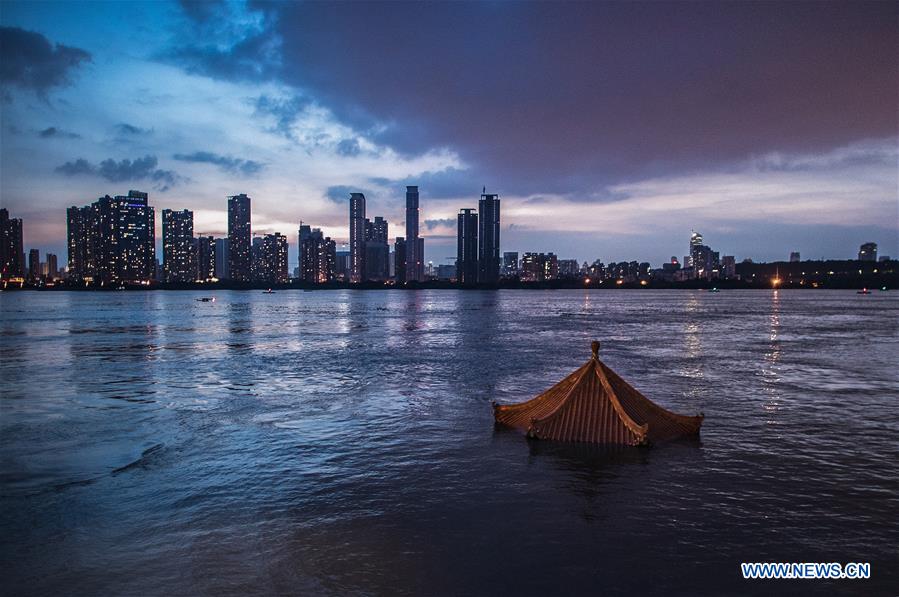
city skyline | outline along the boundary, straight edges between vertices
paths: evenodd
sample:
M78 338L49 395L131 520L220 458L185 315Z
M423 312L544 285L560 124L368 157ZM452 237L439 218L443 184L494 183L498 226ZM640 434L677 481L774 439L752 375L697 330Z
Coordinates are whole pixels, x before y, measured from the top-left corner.
M624 4L583 5L567 12L541 5L445 5L426 11L404 4L387 20L370 6L270 5L169 3L91 4L34 4L4 3L0 35L9 66L4 72L1 204L26 222L25 246L64 255L65 229L59 210L130 188L150 192L157 209L192 209L196 233L224 237L228 217L220 199L241 189L254 198L254 230L265 233L294 231L299 220L315 223L328 237L344 243L345 196L361 191L399 231L405 223L404 187L420 184L425 261L443 264L456 253L454 226L457 213L483 185L503 196L503 248L554 253L580 260L636 258L660 264L687 229L700 229L711 238L728 238L727 254L771 261L797 249L809 257L840 258L872 239L888 254L899 254L897 198L896 56L893 48L896 7L887 3L783 6L771 28L768 11L753 5L675 5L651 11ZM504 33L483 38L486 56L472 56L450 32L474 27ZM459 75L458 87L446 90L427 69L436 61ZM382 64L400 64L412 74L414 93ZM362 49L352 34L363 26L374 42ZM347 38L347 52L330 52L331 38ZM543 39L529 34L542 22L553 23ZM482 82L495 85L494 93L477 93ZM291 232L291 264L296 260L296 240ZM749 47L734 32L749 32ZM411 35L396 35L399 21Z
M675 254L654 269L649 261L626 259L620 262L608 260L608 271L602 256L583 260L563 258L553 252L524 251L519 270L517 252L500 250L500 200L497 194L487 194L484 187L477 208L460 208L456 229L457 253L451 264L407 263L408 240L397 235L391 251L389 222L381 216L367 217L365 195L357 192L349 193L347 226L351 242L338 253L336 241L301 220L297 233L297 254L295 262L290 261L288 235L252 231L252 199L244 193L227 197L229 219L228 234L223 238L193 233L193 211L161 209L162 237L159 243L155 233L155 207L149 204L149 193L133 190L113 198L108 195L87 206L66 208L68 265L57 269L57 255L44 250L46 261L41 261L41 249L29 248L27 262L22 238L23 222L0 207L3 279L23 277L30 281L62 279L102 282L122 280L174 283L216 281L281 284L294 280L318 284L344 280L353 284L379 282L402 285L410 281L453 280L466 287L475 284L494 286L502 279L519 278L524 282L579 278L635 280L645 284L652 279L667 283L694 280L738 280L735 255L723 255L704 244L703 235L692 229L687 253L681 263ZM890 255L878 251L878 242L867 241L859 245L857 262L890 261ZM419 209L418 186L407 186L406 199L407 212L416 220ZM771 262L802 263L800 251L790 251L788 260L776 259ZM405 233L417 236L417 226L414 220ZM754 263L753 257L744 257L742 263ZM232 255L230 246L239 247Z

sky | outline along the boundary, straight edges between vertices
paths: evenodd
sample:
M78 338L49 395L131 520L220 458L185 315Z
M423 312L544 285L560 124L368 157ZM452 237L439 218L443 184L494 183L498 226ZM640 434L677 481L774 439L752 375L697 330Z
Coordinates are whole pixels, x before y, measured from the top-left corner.
M135 189L148 192L160 226L162 208L193 210L196 234L226 235L226 196L245 192L253 198L253 233L281 232L290 238L292 269L299 221L316 226L340 242L348 238L348 193L365 192L369 214L388 218L392 236L403 235L405 184L419 184L426 259L443 264L455 257L455 218L460 208L475 207L483 187L501 196L501 251L553 251L561 258L650 261L654 264L687 254L690 230L698 230L715 251L757 261L782 260L799 250L804 258L853 258L862 242L877 241L881 254L899 255L899 4L890 2L692 3L374 3L212 1L208 2L2 2L0 10L0 205L24 220L25 246L65 255L65 208Z

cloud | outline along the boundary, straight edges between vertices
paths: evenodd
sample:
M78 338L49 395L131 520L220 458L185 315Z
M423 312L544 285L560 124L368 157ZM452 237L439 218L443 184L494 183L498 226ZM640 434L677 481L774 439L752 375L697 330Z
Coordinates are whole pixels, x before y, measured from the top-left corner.
M183 179L174 172L157 168L158 162L157 158L151 155L147 155L141 158L116 160L111 158L104 160L96 165L82 158L57 166L56 171L68 176L87 175L94 175L99 176L111 182L123 182L137 180L150 180L157 183L157 188L162 191L168 190Z
M338 204L343 204L348 203L350 194L356 192L360 192L364 194L369 198L374 194L372 192L361 188L344 185L335 185L327 188L324 196L331 201Z
M191 19L198 22L204 22L212 19L227 8L226 3L222 0L180 0L179 4L183 12Z
M79 158L74 161L67 162L62 165L57 167L56 171L64 174L68 176L73 176L83 174L92 174L96 173L96 168L86 160L82 158Z
M336 151L339 155L351 157L359 155L362 150L358 139L354 138L349 139L344 139L338 142L336 146Z
M428 230L433 230L439 227L451 227L457 225L457 220L452 218L443 218L441 219L430 219L424 220L424 224Z
M152 134L152 129L147 129L126 123L118 123L114 128L119 135L123 137L129 137L144 136Z
M376 178L370 179L373 183L382 186L404 191L406 186L412 185L419 186L422 197L435 199L444 198L459 198L468 196L475 200L479 198L483 185L478 183L474 174L465 168L448 167L437 171L426 171L414 176L409 176L399 179Z
M257 174L266 166L256 161L225 156L206 151L197 151L190 154L174 154L174 159L181 161L195 163L206 163L215 165L228 172L241 174L249 176Z
M41 138L56 138L77 139L81 138L81 135L58 128L54 126L52 126L37 132Z
M866 140L835 148L826 152L811 154L793 154L781 152L770 152L753 159L752 163L761 172L777 171L790 172L828 171L833 169L854 166L895 165L899 159L899 138L878 140Z
M311 100L307 97L295 94L284 97L275 97L263 94L256 99L254 104L256 116L273 117L275 124L272 131L290 140L296 141L296 136L292 128L300 115L312 105Z
M281 66L281 37L274 28L277 16L276 10L257 6L251 9L241 3L214 2L182 2L181 7L187 17L187 26L181 37L182 41L159 56L164 61L174 63L190 73L228 80L261 80L273 78Z
M71 73L84 63L91 61L91 55L84 50L59 44L53 44L42 34L15 27L0 27L0 70L0 82L36 92L41 95L51 88L69 85Z
M650 10L638 3L509 3L499 9L490 3L392 4L389 11L377 3L305 3L281 3L277 27L282 37L283 82L303 89L344 123L369 133L370 140L408 154L447 146L471 163L478 174L494 176L507 193L579 193L598 186L723 165L777 148L784 152L817 151L863 138L895 134L899 64L896 52L896 3L790 3L774 16L769 5L758 3L655 5ZM474 37L459 36L457 31L471 31ZM491 179L471 181L479 188Z

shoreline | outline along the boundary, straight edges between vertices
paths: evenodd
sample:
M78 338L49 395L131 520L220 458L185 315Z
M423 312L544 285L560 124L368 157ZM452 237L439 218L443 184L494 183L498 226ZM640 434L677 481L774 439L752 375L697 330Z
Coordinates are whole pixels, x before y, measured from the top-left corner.
M695 291L758 290L762 291L779 290L860 290L864 288L876 293L899 287L899 276L891 275L873 279L841 280L828 283L816 282L784 282L776 286L766 283L755 283L736 281L677 283L651 282L644 284L638 282L616 283L585 283L581 281L563 281L485 285L462 285L446 282L415 283L402 286L372 283L357 284L341 283L315 284L298 283L274 284L255 283L241 284L225 283L169 284L161 283L148 285L137 283L103 286L79 286L66 284L37 286L10 286L2 290L12 292L88 292L143 291L274 291L297 290L314 292L331 290L376 291L454 290L473 291L525 290L530 291L553 290L673 290Z

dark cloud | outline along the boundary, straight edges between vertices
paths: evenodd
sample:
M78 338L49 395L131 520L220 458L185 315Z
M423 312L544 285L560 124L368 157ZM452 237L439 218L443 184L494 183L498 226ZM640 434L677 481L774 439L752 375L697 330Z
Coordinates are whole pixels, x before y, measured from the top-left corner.
M226 10L226 3L222 0L179 0L179 4L184 13L190 18L198 22L204 22L214 18L219 14Z
M148 135L152 133L152 129L146 129L127 123L120 123L115 125L115 129L118 134L123 137L135 137Z
M96 165L82 158L68 162L56 168L56 171L69 176L73 176L86 174L99 176L111 182L121 182L141 180L150 180L156 183L158 189L164 191L180 182L181 177L171 170L164 170L157 168L158 162L156 156L148 155L141 158L116 160L109 158Z
M452 218L445 218L443 219L428 219L424 220L424 224L428 230L432 230L438 227L443 226L457 226L457 220Z
M96 167L83 158L79 158L74 161L67 162L62 165L57 167L56 171L64 174L68 176L73 176L83 174L96 174Z
M77 139L81 138L81 135L52 126L38 132L39 136L43 138L56 138Z
M271 79L279 72L281 65L281 37L274 29L277 15L274 9L265 5L258 5L251 8L224 2L180 2L190 25L181 37L181 41L159 56L165 61L173 63L192 73L229 80L256 80ZM247 24L255 19L254 25Z
M305 96L295 95L285 98L277 98L266 95L261 95L254 102L256 116L271 117L276 121L273 131L291 140L296 140L292 128L301 112L311 105L311 100Z
M174 159L181 161L197 163L207 163L215 165L228 172L237 173L249 176L257 174L264 168L264 164L256 161L225 156L205 151L199 151L189 154L174 154Z
M344 139L338 142L336 146L336 152L340 155L351 157L359 155L361 152L360 142L355 137L350 139Z
M404 196L406 186L411 185L419 186L421 197L439 199L471 196L475 201L479 198L484 181L479 180L477 175L470 171L454 168L448 168L440 171L428 171L417 176L398 179L374 178L372 182L379 185L395 189L398 196Z
M896 54L898 5L894 3L829 2L803 3L498 3L391 4L389 10L377 3L292 3L279 6L285 81L304 89L358 130L375 131L377 122L386 125L374 140L410 154L444 146L458 151L478 179L489 173L509 192L586 193L605 184L665 174L699 166L706 169L768 151L817 152L864 138L895 136L899 61Z
M325 193L325 197L335 203L341 204L346 203L348 204L349 198L351 193L358 192L364 193L369 198L371 198L373 194L369 191L355 187L343 185L329 186Z
M91 54L81 49L52 43L42 34L15 27L0 27L0 82L44 93L50 88L70 84L70 74L83 63L91 61Z

